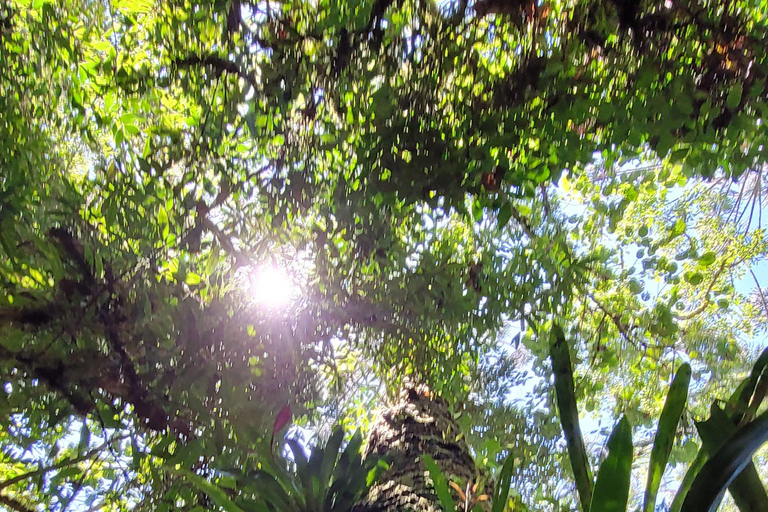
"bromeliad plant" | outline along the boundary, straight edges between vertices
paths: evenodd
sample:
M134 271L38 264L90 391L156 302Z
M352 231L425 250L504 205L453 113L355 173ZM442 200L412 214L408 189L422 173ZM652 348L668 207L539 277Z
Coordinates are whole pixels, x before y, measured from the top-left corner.
M428 455L424 455L424 462L431 479L433 487L440 503L443 512L484 512L483 502L490 501L491 512L504 512L507 508L514 464L514 457L510 454L506 459L493 485L493 491L491 495L484 494L481 479L473 485L469 482L464 490L456 482L448 481L433 458ZM458 499L458 504L450 491L452 487Z
M313 448L308 457L298 440L286 440L291 457L277 457L263 461L257 469L229 470L220 474L231 481L228 490L193 472L175 467L168 467L208 496L213 503L228 512L350 512L386 468L384 461L371 456L363 459L361 455L362 436L359 432L343 447L344 431L337 427L324 445ZM768 412L758 413L768 390L768 352L767 348L757 360L749 376L723 406L716 402L712 404L709 419L695 424L703 444L684 477L668 512L716 512L727 489L741 512L763 512L768 510L768 497L752 461L752 456L768 439ZM580 431L571 357L563 331L555 325L551 331L550 350L558 408L581 506L583 512L627 512L633 457L632 428L626 417L618 422L607 442L608 455L599 467L596 479L591 476L585 445ZM514 462L509 455L489 492L481 482L470 482L464 487L446 479L433 459L424 454L424 463L443 512L504 512L510 508L508 502ZM661 413L651 452L645 492L640 512L653 512L663 473L667 465L681 417L687 402L692 367L683 363L676 372ZM274 430L278 431L289 419L279 417Z
M360 432L355 433L347 444L343 447L344 431L341 427L336 427L325 445L313 447L308 458L303 447L297 440L291 439L286 441L292 457L275 457L273 461L264 461L258 470L229 470L220 473L226 477L234 480L237 491L230 493L191 471L175 468L170 470L185 478L200 491L205 493L216 505L228 512L348 512L365 495L381 472L386 469L386 463L380 458L370 455L364 458L361 454L362 438Z
M710 417L705 421L695 423L703 444L682 481L668 512L716 512L727 488L741 512L756 512L768 510L768 497L752 461L752 456L768 439L768 412L757 414L768 389L768 348L757 360L748 379L742 383L723 409L716 402L712 404ZM578 418L570 353L562 329L554 325L550 339L550 355L554 376L558 408L567 444L580 501L584 512L623 512L627 510L633 454L631 426L626 418L622 418L612 432L607 443L608 455L599 468L596 481L593 485ZM682 364L676 373L663 407L651 452L647 483L642 508L642 512L654 512L661 478L668 461L679 422L687 400L692 368L687 364Z

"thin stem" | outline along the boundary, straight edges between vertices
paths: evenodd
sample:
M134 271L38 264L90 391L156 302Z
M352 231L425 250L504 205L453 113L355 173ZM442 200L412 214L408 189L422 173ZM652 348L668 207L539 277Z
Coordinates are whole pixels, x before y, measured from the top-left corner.
M718 270L717 270L704 295L704 300L700 307L686 314L680 315L678 318L682 320L688 320L697 316L705 311L711 301L709 295L712 290L719 279L723 271L728 267L727 262L723 262ZM740 260L729 267L732 268L742 262Z
M766 317L768 317L768 301L760 286L759 282L754 272L750 269L749 271L753 278L755 282L763 307Z

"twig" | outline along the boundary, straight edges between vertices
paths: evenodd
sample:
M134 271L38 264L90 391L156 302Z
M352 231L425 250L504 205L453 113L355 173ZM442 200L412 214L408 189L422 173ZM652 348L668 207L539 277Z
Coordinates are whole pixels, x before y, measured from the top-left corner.
M749 271L753 278L755 282L763 307L766 317L768 317L768 303L756 276L754 272L750 269Z
M720 276L727 266L727 262L725 260L715 274L704 295L704 301L700 307L686 314L677 315L680 320L688 320L704 312L711 301L709 295ZM738 263L734 263L733 266L741 262L740 260Z
M528 223L528 222L519 212L511 202L509 203L512 216L515 220L521 227L530 240L536 240L537 237Z
M235 258L235 267L240 267L248 264L250 260L248 257L236 249L230 238L224 233L209 219L206 216L201 222L204 228L212 232L221 245L224 250Z
M585 294L589 299L593 301L604 314L608 316L614 324L619 332L628 342L633 342L626 327L622 324L618 315L611 313L605 305L590 292L586 290L578 283L576 286L578 290Z
M60 510L62 512L66 512L74 501L83 488L83 483L88 474L93 468L96 462L99 460L100 454L95 457L96 458L91 459L89 467L83 471L78 480L73 486L73 492L72 494Z

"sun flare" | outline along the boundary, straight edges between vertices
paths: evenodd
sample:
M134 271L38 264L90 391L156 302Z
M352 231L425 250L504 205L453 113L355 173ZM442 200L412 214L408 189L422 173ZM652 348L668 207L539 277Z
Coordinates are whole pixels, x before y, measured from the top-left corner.
M274 265L264 265L254 269L250 279L250 294L256 304L269 309L281 309L289 305L295 297L297 288L290 275L284 270Z

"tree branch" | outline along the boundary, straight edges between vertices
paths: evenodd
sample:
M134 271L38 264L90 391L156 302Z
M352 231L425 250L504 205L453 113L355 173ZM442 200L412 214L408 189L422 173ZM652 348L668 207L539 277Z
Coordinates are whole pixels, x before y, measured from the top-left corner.
M577 289L595 303L598 307L614 324L619 332L627 341L632 342L632 340L629 334L627 327L622 324L619 316L610 312L604 304L600 301L590 292L584 289L581 285L577 284Z
M711 302L709 295L718 280L720 276L727 266L727 262L724 261L716 272L704 295L704 302L697 308L689 313L678 315L678 318L682 320L688 320L693 318L704 312ZM734 266L738 263L735 263L731 266Z
M240 267L251 263L250 257L240 252L234 245L229 237L224 233L211 221L206 217L201 218L201 225L213 234L226 252L235 258L235 267Z
M74 458L61 461L50 466L45 467L16 476L1 482L0 483L0 490L4 489L12 485L30 478L43 475L49 472L77 464L96 455L116 441L119 441L131 435L127 433L111 439L84 454Z
M178 59L174 62L174 66L179 69L189 68L196 66L208 67L214 70L218 77L225 73L236 75L241 78L256 89L258 89L258 84L254 77L242 70L238 64L234 62L215 55L210 55L202 57L197 55L191 55L185 58Z
M17 512L35 512L33 509L28 507L22 503L15 499L4 495L0 495L0 504L8 507L8 508Z
M509 202L511 214L515 220L521 227L530 240L533 241L537 239L535 234L530 226L528 222L520 213L514 205L510 202Z

